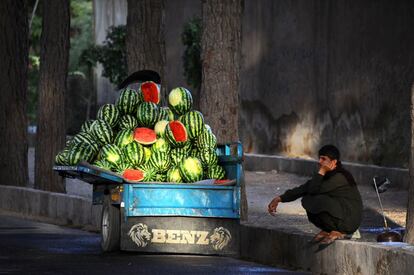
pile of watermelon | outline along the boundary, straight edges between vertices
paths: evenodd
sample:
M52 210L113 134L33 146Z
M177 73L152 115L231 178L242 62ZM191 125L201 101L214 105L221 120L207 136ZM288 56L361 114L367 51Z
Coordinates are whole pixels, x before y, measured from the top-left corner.
M170 91L168 98L168 106L160 106L160 87L154 82L148 81L141 84L138 90L127 88L122 90L115 104L105 104L99 108L96 120L88 120L84 122L79 133L67 142L66 147L56 155L56 165L76 165L81 161L85 161L100 168L118 173L123 176L126 180L134 182L176 182L189 183L207 179L214 179L219 180L225 178L225 170L218 164L217 145L217 140L210 127L204 121L202 113L192 109L193 101L190 91L180 86Z

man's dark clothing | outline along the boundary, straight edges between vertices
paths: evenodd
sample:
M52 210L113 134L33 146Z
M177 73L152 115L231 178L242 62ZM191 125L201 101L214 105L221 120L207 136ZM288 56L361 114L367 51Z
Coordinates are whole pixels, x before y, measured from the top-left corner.
M324 176L317 174L310 180L298 187L286 191L281 197L282 202L290 202L302 197L302 205L307 212L309 220L318 227L325 231L329 232L333 230L349 234L357 230L360 225L362 217L362 200L355 182L348 172L341 167L329 172Z

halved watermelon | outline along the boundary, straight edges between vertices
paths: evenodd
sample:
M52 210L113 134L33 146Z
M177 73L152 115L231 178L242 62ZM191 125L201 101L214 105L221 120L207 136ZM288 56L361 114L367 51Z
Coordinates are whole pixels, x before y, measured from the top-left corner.
M155 131L149 128L143 127L139 127L134 130L134 140L139 143L145 145L149 145L155 143L157 139Z
M152 102L156 104L158 104L160 101L160 91L159 86L155 83L151 81L148 81L141 84L141 91L145 102Z
M123 178L128 181L139 182L143 180L144 178L144 172L138 169L126 169L123 173Z
M174 147L183 147L188 141L188 136L187 131L184 125L184 124L177 120L173 120L175 121L170 121L167 125L165 131L165 137L168 142Z

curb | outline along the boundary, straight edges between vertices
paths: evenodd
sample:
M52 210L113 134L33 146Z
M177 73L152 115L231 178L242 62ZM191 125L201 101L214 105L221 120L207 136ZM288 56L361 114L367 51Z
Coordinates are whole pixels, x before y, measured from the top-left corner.
M296 158L291 158L274 155L250 154L244 154L244 161L243 165L245 170L254 171L268 171L275 170L307 176L312 176L315 172L318 163L316 160L312 160ZM387 177L392 182L395 187L407 190L410 182L408 169L398 168L384 167L373 165L366 165L347 162L343 162L344 167L352 173L358 184L372 184L372 180L374 176Z
M342 240L334 242L333 244L318 251L318 245L307 243L312 237L298 233L290 233L274 230L249 226L241 226L241 242L242 246L241 253L242 258L264 264L281 266L293 269L299 269L312 272L314 274L411 274L414 267L414 246L404 243L391 243L385 244L377 243L361 242L349 240Z
M30 188L8 186L0 185L0 209L5 212L16 215L33 219L38 221L49 222L54 224L85 228L94 231L99 230L100 226L101 206L94 206L90 200L81 197L58 193L48 192Z

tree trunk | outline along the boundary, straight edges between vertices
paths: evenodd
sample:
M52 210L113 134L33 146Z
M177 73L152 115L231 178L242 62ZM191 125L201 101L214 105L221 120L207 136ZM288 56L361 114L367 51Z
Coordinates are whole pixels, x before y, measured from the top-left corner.
M65 192L65 187L63 179L51 169L54 163L55 155L65 146L65 117L64 115L66 83L68 66L69 48L70 12L69 0L61 0L59 1L47 1L43 2L43 14L41 44L40 69L39 92L39 100L37 122L37 138L35 160L35 187L39 189L55 192Z
M152 70L157 72L161 76L162 82L162 86L166 87L164 76L166 52L165 49L164 24L165 18L164 14L165 10L165 5L164 0L128 0L127 32L126 41L128 72L130 74L139 70ZM166 95L164 90L163 94L164 100Z
M27 1L3 0L0 3L0 58L1 62L0 71L0 139L0 184L22 186L26 186L28 182L28 173L27 152L28 148L27 137L27 117L26 113L27 83L28 55L28 28Z
M225 1L215 0L204 0L202 3L202 23L203 29L201 45L202 73L202 82L200 96L200 109L204 116L206 123L210 125L217 138L219 143L229 143L239 140L238 128L239 118L239 83L241 52L241 35L243 4L243 0L229 0ZM244 181L243 179L241 189L242 196L241 207L241 215L243 220L247 220L247 202Z
M404 238L404 241L411 244L414 244L414 85L413 83L411 90L411 141L409 169L410 178L410 182L408 196L408 203L406 221L406 230Z

